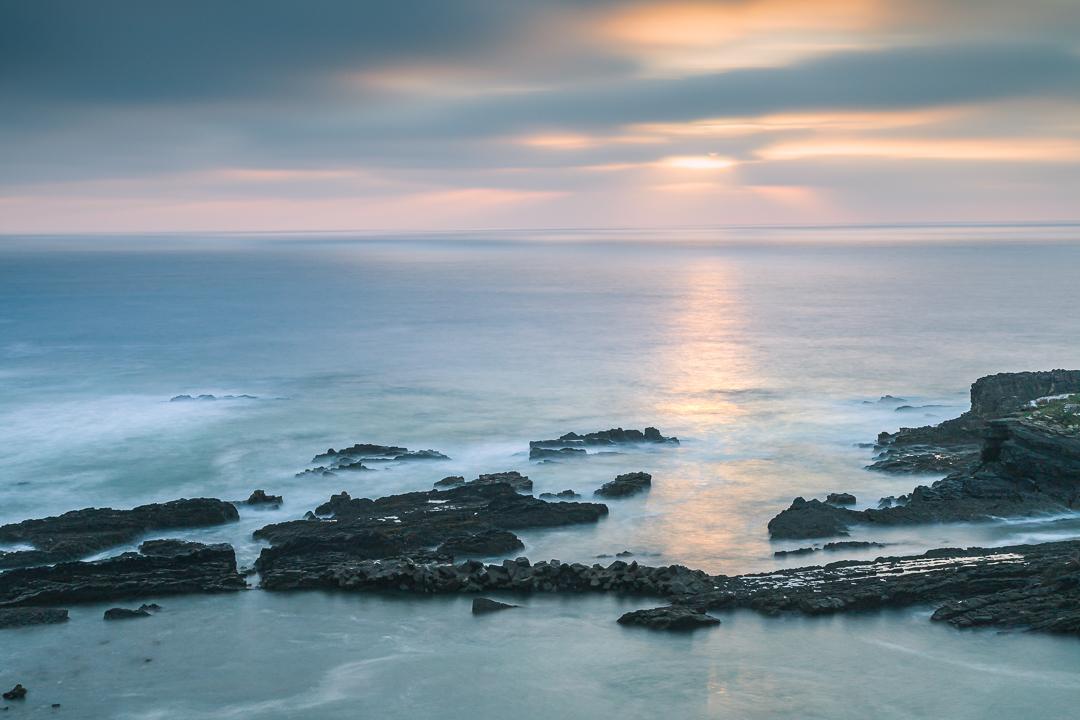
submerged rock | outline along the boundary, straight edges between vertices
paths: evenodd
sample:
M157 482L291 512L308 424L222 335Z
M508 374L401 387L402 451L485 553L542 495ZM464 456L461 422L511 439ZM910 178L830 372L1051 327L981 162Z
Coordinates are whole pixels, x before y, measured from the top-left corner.
M584 457L588 454L584 448L570 447L558 448L530 447L529 460L553 460Z
M721 621L704 613L700 610L685 606L668 606L656 608L629 612L621 616L617 622L624 625L636 625L659 630L673 630L678 631L691 630L703 627L719 625Z
M598 497L617 498L630 496L647 490L651 485L652 476L648 473L642 472L633 472L620 475L613 480L606 483L593 493Z
M471 608L472 614L485 614L519 607L518 605L510 604L497 601L487 598L479 597L473 599Z
M11 608L0 608L0 629L66 622L69 618L68 610L59 608L25 607L15 607Z
M11 690L3 693L2 696L4 700L21 700L25 699L28 690L20 684L16 684Z
M117 620L132 619L146 617L150 617L151 613L142 608L134 609L117 607L108 609L104 613L104 620Z
M232 504L218 499L197 498L145 505L128 510L117 510L109 508L93 508L71 511L59 516L31 520L0 526L0 542L31 544L36 550L0 552L0 567L20 567L67 561L102 551L115 546L130 543L147 533L160 530L214 526L238 520L238 512Z
M406 448L397 446L387 446L365 443L357 443L351 446L338 450L331 448L325 452L317 455L312 459L312 464L323 463L328 463L332 469L358 463L378 463L412 461L449 460L450 458L442 453L431 449L423 450L410 450Z

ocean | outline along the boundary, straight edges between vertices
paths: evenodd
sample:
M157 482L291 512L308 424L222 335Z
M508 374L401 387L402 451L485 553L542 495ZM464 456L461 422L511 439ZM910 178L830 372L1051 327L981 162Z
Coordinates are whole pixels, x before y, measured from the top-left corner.
M337 491L369 497L427 488L442 476L518 470L532 477L538 493L573 489L585 495L619 473L645 469L655 478L647 496L610 502L611 514L600 524L521 533L528 558L587 562L628 549L648 565L678 563L726 575L881 554L875 549L778 559L772 553L808 542L770 542L764 525L795 497L852 491L863 508L936 479L867 472L876 433L951 418L966 409L969 384L994 372L1080 367L1080 226L1039 226L910 226L452 233L417 235L181 235L0 238L0 524L91 506L124 507L182 497L244 498L258 487L286 498L276 511L241 507L240 523L170 535L235 545L241 565L251 565L261 546L250 534L267 523L299 517ZM744 611L717 614L723 625L685 637L618 626L620 613L658 602L614 597L534 596L519 610L475 619L464 597L421 598L319 593L272 594L253 589L243 594L160 599L165 610L147 622L102 623L104 605L72 606L70 623L0 632L0 685L26 684L35 699L11 716L66 715L83 718L490 718L705 717L744 718L1061 718L1073 713L1080 690L1080 646L1074 639L953 629L929 621L930 608L825 618L764 618ZM856 531L851 538L889 543L888 555L940 547L1034 542L1080 537L1080 514L1060 517ZM529 462L527 441L601 429L652 425L682 444L549 464ZM440 450L449 461L398 465L346 477L296 476L316 453L358 441ZM181 394L254 397L169 402Z

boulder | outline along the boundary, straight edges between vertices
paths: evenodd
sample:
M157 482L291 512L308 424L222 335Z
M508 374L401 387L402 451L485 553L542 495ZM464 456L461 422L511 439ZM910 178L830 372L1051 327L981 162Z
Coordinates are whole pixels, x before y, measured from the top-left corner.
M143 608L133 609L119 607L115 607L106 610L104 613L104 620L117 620L132 619L146 617L150 617L151 613Z
M20 684L16 684L11 690L3 693L2 696L4 700L21 700L25 699L28 690Z
M245 502L248 505L269 505L278 506L282 504L283 500L282 496L276 495L270 495L261 489L255 489Z
M68 621L68 610L59 608L25 607L0 608L0 629L30 626L35 625L62 623Z
M473 599L472 604L472 614L485 614L519 607L518 605L510 604L497 601L488 598L478 597Z
M596 497L618 498L625 497L645 491L651 486L652 477L649 473L641 472L633 472L620 475L613 480L606 483L593 493Z

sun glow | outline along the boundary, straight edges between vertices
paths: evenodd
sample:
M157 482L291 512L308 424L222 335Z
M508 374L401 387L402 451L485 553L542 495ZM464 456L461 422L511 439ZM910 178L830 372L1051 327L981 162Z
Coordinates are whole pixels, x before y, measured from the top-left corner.
M734 159L713 154L703 155L675 156L665 158L658 163L663 167L692 170L727 170L737 165Z

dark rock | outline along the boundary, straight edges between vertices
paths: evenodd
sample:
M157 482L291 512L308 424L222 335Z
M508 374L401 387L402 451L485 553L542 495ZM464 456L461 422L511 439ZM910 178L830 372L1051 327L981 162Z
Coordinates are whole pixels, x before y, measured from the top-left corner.
M529 478L516 471L509 471L500 473L484 474L473 480L465 482L463 476L448 476L436 482L433 486L437 489L467 486L489 485L502 483L509 485L519 492L531 492L533 484Z
M634 472L617 476L614 480L608 482L595 491L594 495L598 497L618 498L633 495L647 490L651 485L652 476L648 473L642 472Z
M618 620L618 624L629 625L636 625L659 630L672 630L679 631L696 629L702 627L719 625L721 621L704 613L700 610L685 606L667 606L652 609L632 611L621 616Z
M557 493L542 493L539 495L540 499L549 500L571 500L578 499L582 496L570 489L566 489Z
M313 457L312 464L321 463L328 463L331 469L359 463L376 463L435 460L450 460L448 456L434 450L419 450L413 451L403 447L393 446L386 446L364 443L358 443L338 451L332 448Z
M802 547L797 549L785 550L778 550L773 553L774 557L800 556L803 555L811 554L818 551L818 548L814 547Z
M255 489L245 502L249 505L273 505L277 506L282 504L283 500L282 496L274 495L268 495L263 489Z
M771 537L777 539L801 539L842 535L848 535L848 526L862 517L854 511L829 505L816 500L807 501L801 497L796 497L789 508L773 518L768 524L768 530Z
M451 537L439 545L437 552L454 557L473 555L474 556L491 556L507 554L524 548L524 543L513 533L505 530L491 529L467 535Z
M473 598L472 607L472 614L485 614L519 607L518 605L510 604L497 601L481 597Z
M68 610L59 608L19 607L14 608L0 608L0 629L29 626L34 625L62 623L68 621Z
M530 452L534 449L549 449L558 450L566 448L604 447L617 445L640 444L662 444L679 445L679 440L674 437L663 437L655 427L648 427L643 431L632 429L626 430L619 428L589 433L582 435L573 432L567 433L554 440L530 441Z
M145 603L140 606L139 610L148 612L153 613L161 611L162 607L156 603L151 603L147 604Z
M2 696L4 700L21 700L25 699L28 690L20 684L16 684L12 690L3 693Z
M272 547L263 550L256 564L264 587L275 589L334 586L327 574L361 561L407 556L413 559L447 557L441 546L449 542L450 548L474 541L491 549L489 542L497 539L497 555L517 548L511 533L491 533L534 527L552 527L596 521L607 514L607 507L601 504L573 502L550 503L517 492L505 482L478 483L474 481L450 490L407 493L375 499L351 498L344 491L317 509L320 514L333 516L334 522L294 521L269 525L255 532L255 537L271 541ZM429 549L434 547L441 548L433 555Z
M132 609L117 607L108 609L104 613L104 620L115 620L132 619L152 616L147 610L141 608L137 609Z
M879 548L886 547L886 544L872 541L840 541L825 543L821 548L826 551L841 551L855 549L860 549Z
M126 553L99 561L59 563L53 566L15 569L0 574L0 606L26 606L99 601L152 596L233 591L246 589L246 581L237 573L234 549L228 545L206 545L176 541L151 541L142 545L151 551L143 553Z
M167 503L145 505L129 510L116 510L109 508L90 508L68 512L62 515L0 526L0 542L32 544L36 550L0 552L0 567L18 567L66 561L99 552L118 545L130 543L146 533L159 530L213 526L238 520L238 513L232 504L217 499L199 498L175 500Z
M554 460L580 457L584 457L589 453L583 448L572 447L558 448L530 447L529 460Z
M843 493L829 493L825 502L829 504L838 505L852 505L857 502L856 498L853 494L841 492Z

